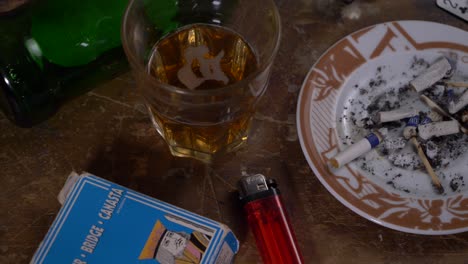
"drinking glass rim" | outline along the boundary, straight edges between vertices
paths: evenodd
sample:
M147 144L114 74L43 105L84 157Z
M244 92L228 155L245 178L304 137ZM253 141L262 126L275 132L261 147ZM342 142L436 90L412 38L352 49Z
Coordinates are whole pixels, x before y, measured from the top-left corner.
M130 10L130 7L137 1L142 1L140 0L130 0L125 10L122 22L121 31L121 39L123 48L130 64L134 68L138 71L145 72L144 77L150 79L152 83L157 83L159 87L161 87L169 92L175 92L179 94L194 95L216 95L224 93L234 89L239 86L244 86L257 76L264 72L267 67L271 66L280 46L281 34L282 27L281 24L281 20L278 9L275 2L273 0L269 0L273 5L273 12L277 22L278 29L275 33L275 42L273 50L269 55L265 63L251 74L250 74L245 78L237 82L216 89L204 90L191 90L175 86L161 82L153 76L146 73L146 69L138 63L135 55L129 49L127 43L126 25Z

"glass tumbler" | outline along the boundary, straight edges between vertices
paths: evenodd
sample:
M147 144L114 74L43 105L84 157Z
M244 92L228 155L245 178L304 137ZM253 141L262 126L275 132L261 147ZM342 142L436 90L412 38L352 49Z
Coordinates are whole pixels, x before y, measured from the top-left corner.
M266 90L273 61L278 49L280 40L280 20L278 11L273 0L212 0L208 1L194 0L131 0L125 12L122 28L122 43L140 92L156 129L166 142L172 154L176 156L193 158L209 163L216 155L236 150L246 142L249 134L249 129L257 103Z

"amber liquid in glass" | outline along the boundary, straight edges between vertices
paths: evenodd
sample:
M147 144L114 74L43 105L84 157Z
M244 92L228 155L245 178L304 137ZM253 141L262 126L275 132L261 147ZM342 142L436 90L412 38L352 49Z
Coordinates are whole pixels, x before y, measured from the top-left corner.
M181 88L191 90L212 90L221 88L238 82L257 70L257 59L252 49L241 36L233 31L223 27L204 24L194 24L181 29L167 36L154 45L148 66L148 72L162 82ZM158 129L169 145L173 155L187 157L191 157L208 162L212 159L213 154L223 151L232 151L246 141L253 109L247 109L231 116L227 110L225 118L219 118L219 112L208 107L200 107L186 110L182 119L166 115L150 104L149 108ZM250 94L244 98L243 102L255 99L255 94ZM217 98L214 94L212 101L216 103ZM236 107L227 105L226 109ZM197 121L192 121L190 116Z

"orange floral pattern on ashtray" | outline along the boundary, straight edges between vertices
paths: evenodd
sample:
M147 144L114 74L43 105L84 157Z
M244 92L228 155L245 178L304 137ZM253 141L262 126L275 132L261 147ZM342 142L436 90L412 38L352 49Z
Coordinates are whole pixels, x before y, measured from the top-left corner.
M327 55L320 60L311 72L309 80L310 85L319 89L318 96L313 100L320 101L328 97L333 89L339 89L344 80L349 76L354 69L365 63L365 58L361 56L361 55L348 40L344 40L331 49L327 54ZM348 63L337 63L338 61L345 61Z

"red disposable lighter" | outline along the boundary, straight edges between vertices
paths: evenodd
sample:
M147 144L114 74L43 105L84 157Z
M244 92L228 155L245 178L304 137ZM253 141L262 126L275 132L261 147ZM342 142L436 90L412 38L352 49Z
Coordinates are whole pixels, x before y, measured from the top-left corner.
M241 200L244 204L244 210L247 216L248 223L255 237L257 246L264 263L272 264L281 263L303 263L302 256L297 245L295 236L282 202L279 190L276 183L273 179L266 179L266 177L260 174L244 177L239 182L239 191Z

